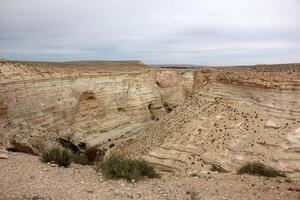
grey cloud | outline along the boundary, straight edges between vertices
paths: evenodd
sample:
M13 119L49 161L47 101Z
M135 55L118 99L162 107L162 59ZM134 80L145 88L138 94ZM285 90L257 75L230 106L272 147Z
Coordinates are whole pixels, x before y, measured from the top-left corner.
M25 0L1 0L0 5L0 58L39 60L68 60L91 59L140 59L147 63L180 63L203 64L244 64L286 62L300 62L300 22L300 2L296 0L210 0L203 1L193 0L100 0Z

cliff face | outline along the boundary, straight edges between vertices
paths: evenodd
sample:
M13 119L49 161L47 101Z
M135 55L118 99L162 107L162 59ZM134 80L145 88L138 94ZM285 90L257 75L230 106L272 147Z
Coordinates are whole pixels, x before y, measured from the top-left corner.
M161 168L179 173L190 173L206 171L213 165L217 165L228 171L234 171L242 164L249 161L258 161L286 172L292 177L300 177L300 64L265 66L218 68L201 68L192 70L152 68L138 62L130 61L126 62L82 62L60 63L0 62L0 146L34 154L54 145L63 144L78 150L101 143L107 148L117 145L115 149L132 156L143 156Z
M136 139L121 144L122 149L131 154L143 155L147 159L161 168L179 173L192 173L206 171L213 165L217 165L228 171L234 171L241 165L250 161L258 161L286 172L292 177L300 177L300 64L296 65L260 66L253 67L213 68L200 69L195 72L195 79L197 90L191 99L178 107L171 113L150 128L146 127Z
M113 145L115 139L130 137L151 121L157 121L168 112L186 99L193 92L193 72L159 69L152 69L138 62L127 62L84 62L62 63L0 62L0 138L0 145L15 150L36 153L59 142L71 143L74 148L83 148L97 144Z

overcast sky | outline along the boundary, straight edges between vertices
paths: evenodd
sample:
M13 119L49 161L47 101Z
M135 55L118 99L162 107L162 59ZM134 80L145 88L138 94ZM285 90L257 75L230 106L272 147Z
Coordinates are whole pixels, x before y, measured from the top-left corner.
M221 65L244 64L300 62L300 0L0 0L0 58L11 59L60 61L69 60L120 60L137 59L149 64L180 64Z

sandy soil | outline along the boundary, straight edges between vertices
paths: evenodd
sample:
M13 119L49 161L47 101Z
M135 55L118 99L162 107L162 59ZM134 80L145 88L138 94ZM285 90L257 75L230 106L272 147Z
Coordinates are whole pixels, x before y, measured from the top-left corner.
M130 183L123 180L107 180L90 166L83 166L72 164L69 168L57 167L41 163L38 157L26 154L18 153L9 153L9 159L0 159L0 175L1 179L0 190L0 199L86 199L163 199L194 199L212 200L219 199L234 199L238 200L249 199L280 200L285 199L289 200L300 199L300 193L299 182L288 183L284 178L274 179L270 179L261 177L247 176L241 176L234 174L220 174L216 173L208 174L201 174L194 177L176 177L169 174L163 174L161 179L146 179L138 182Z

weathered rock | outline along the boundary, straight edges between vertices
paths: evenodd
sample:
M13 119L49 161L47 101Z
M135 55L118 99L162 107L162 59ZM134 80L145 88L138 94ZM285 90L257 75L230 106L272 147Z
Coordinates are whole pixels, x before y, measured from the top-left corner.
M265 125L266 128L275 128L276 129L281 127L272 121L268 120Z
M167 114L164 103L174 107L182 103L193 90L193 75L192 71L167 69L151 68L137 61L119 62L81 62L59 63L15 62L1 61L0 69L0 146L8 147L12 150L35 154L39 153L44 149L53 146L62 145L70 147L74 152L100 143L111 147L114 140L130 137L151 121L155 121Z
M0 151L0 159L7 159L8 157L8 152L4 151Z
M300 64L267 66L216 68L202 68L194 70L183 70L151 68L138 62L94 62L42 63L1 61L0 69L0 146L7 147L11 150L35 154L46 148L57 145L64 145L76 151L80 151L90 146L102 144L108 148L117 145L117 149L132 156L142 155L158 167L176 173L207 172L214 163L228 171L234 171L242 164L249 161L259 161L283 171L294 177L300 177L300 135ZM120 145L118 143L130 138Z
M251 67L203 69L195 72L196 86L198 90L193 97L158 122L145 128L135 140L124 142L118 148L130 156L143 156L159 168L177 173L189 174L195 171L207 171L213 163L229 171L234 171L243 164L250 161L258 161L275 168L287 172L290 177L300 177L300 101L300 65L292 65L264 66Z

